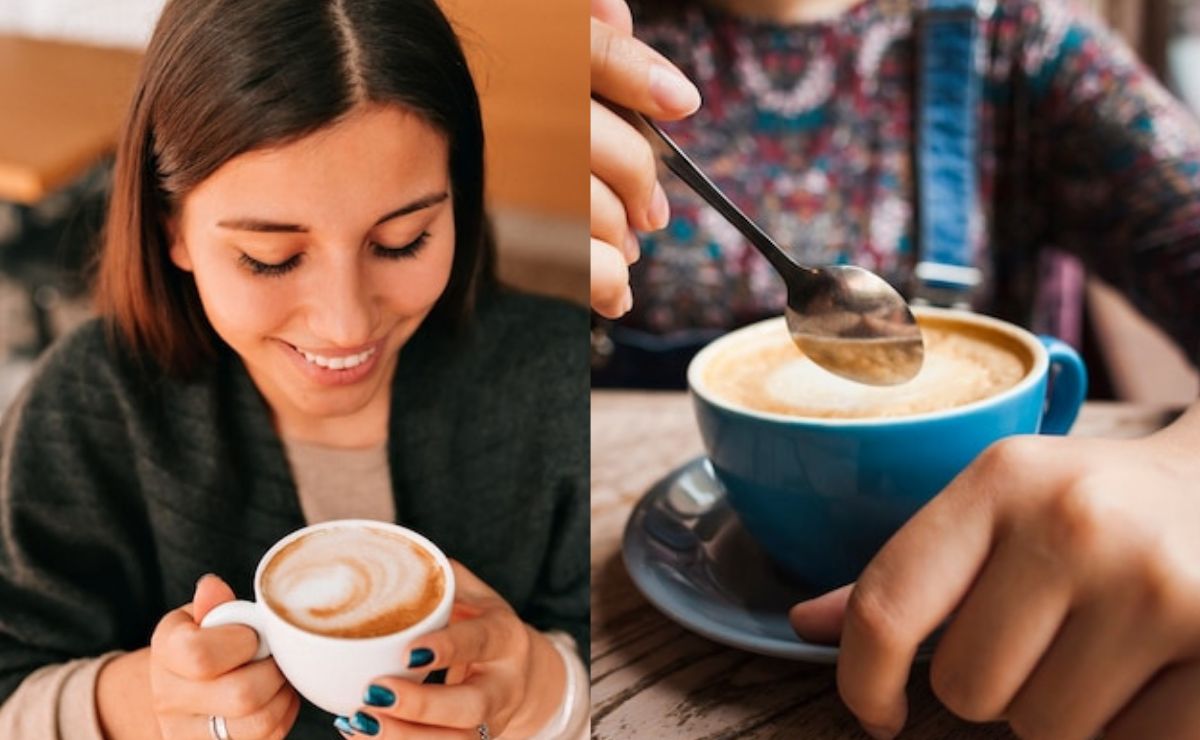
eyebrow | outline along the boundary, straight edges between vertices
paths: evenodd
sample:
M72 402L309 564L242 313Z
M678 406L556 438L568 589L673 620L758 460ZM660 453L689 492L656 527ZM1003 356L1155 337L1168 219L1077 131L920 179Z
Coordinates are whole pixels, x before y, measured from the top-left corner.
M247 218L237 218L218 221L217 226L227 229L265 233L308 233L309 227L300 224L273 222L259 219ZM426 195L382 216L373 226L377 226L389 220L425 209L444 201L449 197L449 193L444 191Z

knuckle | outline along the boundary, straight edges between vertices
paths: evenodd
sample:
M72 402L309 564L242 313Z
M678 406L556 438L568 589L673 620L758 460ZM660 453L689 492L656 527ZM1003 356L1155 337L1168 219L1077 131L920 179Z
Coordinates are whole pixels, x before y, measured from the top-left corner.
M279 718L267 710L262 710L253 713L239 720L237 736L249 738L263 738L270 737L278 730Z
M1084 558L1098 554L1105 543L1105 533L1120 532L1122 527L1112 528L1110 520L1113 512L1098 493L1095 486L1086 478L1079 478L1060 488L1050 501L1047 521L1050 527L1050 536L1060 549L1070 558Z
M1139 612L1153 618L1160 620L1174 614L1182 603L1186 602L1189 590L1188 586L1182 583L1179 574L1190 571L1187 565L1176 562L1169 546L1160 541L1151 541L1144 544L1137 559L1135 575L1136 589L1134 596L1139 603Z
M243 680L239 680L231 683L226 692L224 704L227 708L226 712L228 716L239 717L248 717L257 713L261 708L261 702L257 691L251 682Z
M1014 734L1022 740L1058 740L1054 733L1048 731L1044 724L1025 713L1017 713L1008 718L1009 725Z
M657 178L657 161L653 149L647 141L639 135L630 140L630 146L627 150L638 196L648 206Z
M592 30L591 39L591 56L594 67L604 71L609 72L619 65L622 57L622 47L619 37L603 24L593 20L591 26Z
M853 589L847 603L845 618L847 626L864 635L874 644L886 649L897 646L902 638L901 626L896 612L875 589L865 588L861 585Z
M980 691L976 683L972 681L955 665L939 653L934 656L930 669L930 687L937 699L950 711L963 719L973 722L984 722L995 719L997 712L989 704L986 697Z
M1024 435L1004 438L987 447L980 456L979 463L989 474L1000 477L1008 477L1025 468L1040 452L1040 443L1035 436Z
M196 680L202 680L214 677L217 673L217 666L214 658L204 643L193 635L182 633L173 642L170 653L174 658L171 662L184 677Z
M396 711L406 718L419 719L427 716L429 707L428 697L422 690L396 691Z

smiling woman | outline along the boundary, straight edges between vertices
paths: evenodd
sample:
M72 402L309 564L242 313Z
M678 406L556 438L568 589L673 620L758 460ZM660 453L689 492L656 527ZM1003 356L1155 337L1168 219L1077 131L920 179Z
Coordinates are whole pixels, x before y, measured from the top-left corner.
M309 738L339 732L390 737L579 737L586 733L588 589L586 313L576 306L507 292L495 282L483 204L483 137L476 91L455 35L434 0L261 0L174 0L168 3L151 40L117 157L98 285L99 316L52 349L0 427L0 737L87 740L139 738ZM444 672L446 686L381 676L363 691L363 710L345 718L327 715L297 695L271 659L255 660L256 635L245 627L198 627L219 603L250 594L255 564L272 543L306 524L350 517L398 522L427 536L456 561L453 623L410 646L409 666Z

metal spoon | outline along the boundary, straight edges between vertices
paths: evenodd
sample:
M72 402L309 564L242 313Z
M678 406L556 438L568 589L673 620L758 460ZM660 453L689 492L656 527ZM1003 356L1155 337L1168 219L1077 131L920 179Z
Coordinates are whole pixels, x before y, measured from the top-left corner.
M781 275L787 288L786 322L792 339L806 356L828 371L858 382L873 385L895 385L912 379L922 367L924 351L922 334L904 298L887 282L868 270L853 266L804 267L795 262L759 226L747 217L684 153L672 139L651 120L638 113L638 117L654 135L647 137L660 160L750 241Z

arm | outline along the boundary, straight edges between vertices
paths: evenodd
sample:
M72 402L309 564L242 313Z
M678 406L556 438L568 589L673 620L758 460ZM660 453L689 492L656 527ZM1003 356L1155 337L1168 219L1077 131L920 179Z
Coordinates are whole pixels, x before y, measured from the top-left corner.
M1074 10L1075 4L1046 0L1011 3L1022 11L1024 41L1016 55L1023 66L1018 77L1029 90L1033 176L1030 187L1039 188L1045 201L1052 204L1047 240L1081 256L1090 269L1122 291L1136 306L1178 341L1194 364L1200 355L1200 283L1200 123L1167 93L1121 41L1094 18Z

